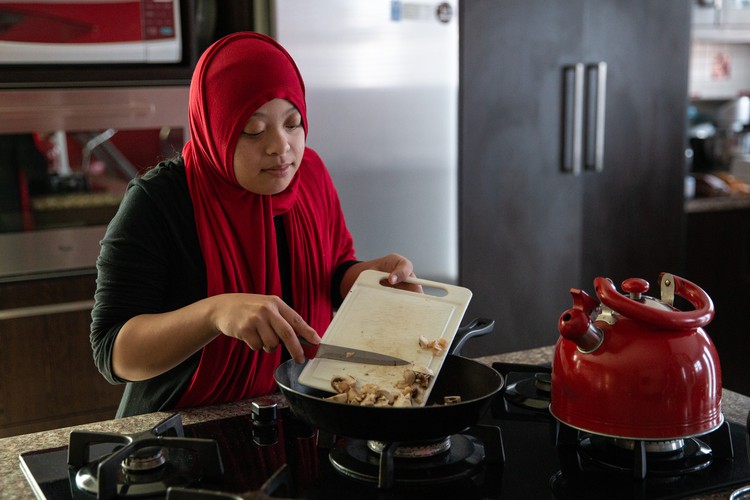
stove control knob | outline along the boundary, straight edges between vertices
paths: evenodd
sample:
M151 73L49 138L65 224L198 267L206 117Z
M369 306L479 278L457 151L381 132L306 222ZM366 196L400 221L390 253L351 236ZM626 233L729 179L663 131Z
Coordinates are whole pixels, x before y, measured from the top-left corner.
M260 401L253 401L251 405L251 417L254 423L258 425L275 425L277 418L277 403L258 400Z

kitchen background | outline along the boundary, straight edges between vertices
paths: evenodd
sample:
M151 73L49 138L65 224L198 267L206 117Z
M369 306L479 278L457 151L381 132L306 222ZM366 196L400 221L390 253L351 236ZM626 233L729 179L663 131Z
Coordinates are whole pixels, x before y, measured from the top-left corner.
M225 33L251 27L275 34L297 58L308 86L312 146L321 151L338 186L362 259L393 250L413 258L420 276L462 284L475 292L467 317L484 316L498 320L495 334L467 344L464 354L476 356L553 344L557 338L556 317L569 306L571 286L593 292L593 276L604 275L618 282L635 275L655 283L659 271L675 272L702 286L716 302L716 319L707 329L719 348L727 388L749 394L750 378L743 365L750 355L743 316L750 298L750 195L743 191L746 120L740 112L727 131L720 116L750 92L750 1L730 0L707 6L687 1L498 1L444 2L442 20L435 21L432 2L368 1L370 10L358 10L352 1L315 1L316 8L300 17L299 10L312 2L183 0L178 2L193 24L182 26L187 39L180 62L151 65L93 65L80 72L67 65L40 66L0 60L0 305L0 437L112 417L122 388L107 385L89 362L88 326L98 242L129 178L179 150L187 136L185 106L190 69L202 47ZM585 151L582 172L574 175L560 158L572 139L564 134L572 79L580 69L605 99L599 106L602 132ZM371 142L358 143L346 130L363 126L359 104L368 103L368 117L377 110L394 115L369 120ZM322 61L339 65L345 76L334 87L318 69ZM695 165L696 156L709 141L724 160ZM695 126L714 135L691 142ZM347 105L336 106L330 95L345 96ZM343 42L360 52L333 51ZM314 45L332 56L321 60ZM401 147L393 146L405 137L412 140Z

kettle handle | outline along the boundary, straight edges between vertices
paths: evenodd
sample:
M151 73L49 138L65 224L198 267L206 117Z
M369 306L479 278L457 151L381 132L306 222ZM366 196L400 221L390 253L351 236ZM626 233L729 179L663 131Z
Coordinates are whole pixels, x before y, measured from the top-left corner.
M660 282L667 276L674 280L675 294L687 300L696 309L691 311L672 311L656 309L628 297L618 292L613 282L609 278L597 277L594 282L597 295L603 304L626 317L653 325L666 330L687 330L705 326L714 318L714 306L710 297L699 287L693 283L683 278L665 273L661 273L659 277Z

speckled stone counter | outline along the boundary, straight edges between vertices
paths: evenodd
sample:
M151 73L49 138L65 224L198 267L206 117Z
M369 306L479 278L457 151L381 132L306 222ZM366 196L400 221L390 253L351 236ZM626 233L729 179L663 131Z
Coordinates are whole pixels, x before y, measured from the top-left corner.
M685 213L691 213L708 212L732 210L745 210L750 209L750 195L733 195L731 196L723 196L700 198L696 198L689 200L685 203Z
M135 433L151 427L172 414L171 412L159 412L150 414L23 435L0 439L0 499L30 499L35 497L21 470L19 463L19 454L26 451L59 447L67 444L69 432L74 429L83 429L102 432ZM181 411L182 421L187 425L195 423L251 413L251 400L235 403ZM544 347L530 350L484 357L479 360L488 364L499 361L532 364L544 364L551 360L553 347ZM750 411L750 397L724 390L723 395L723 410L726 418L730 421L744 424ZM724 494L698 497L705 500L728 498L728 492ZM280 396L271 396L282 406L285 400Z

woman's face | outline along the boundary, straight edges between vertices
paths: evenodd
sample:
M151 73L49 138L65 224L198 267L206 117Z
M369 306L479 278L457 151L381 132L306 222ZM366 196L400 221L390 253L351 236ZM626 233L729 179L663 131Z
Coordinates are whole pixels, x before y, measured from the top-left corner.
M258 194L275 194L284 190L290 183L298 169L305 150L305 135L301 115L295 106L287 100L277 98L270 101L259 108L249 119L240 135L234 154L234 170L238 183L248 191Z

